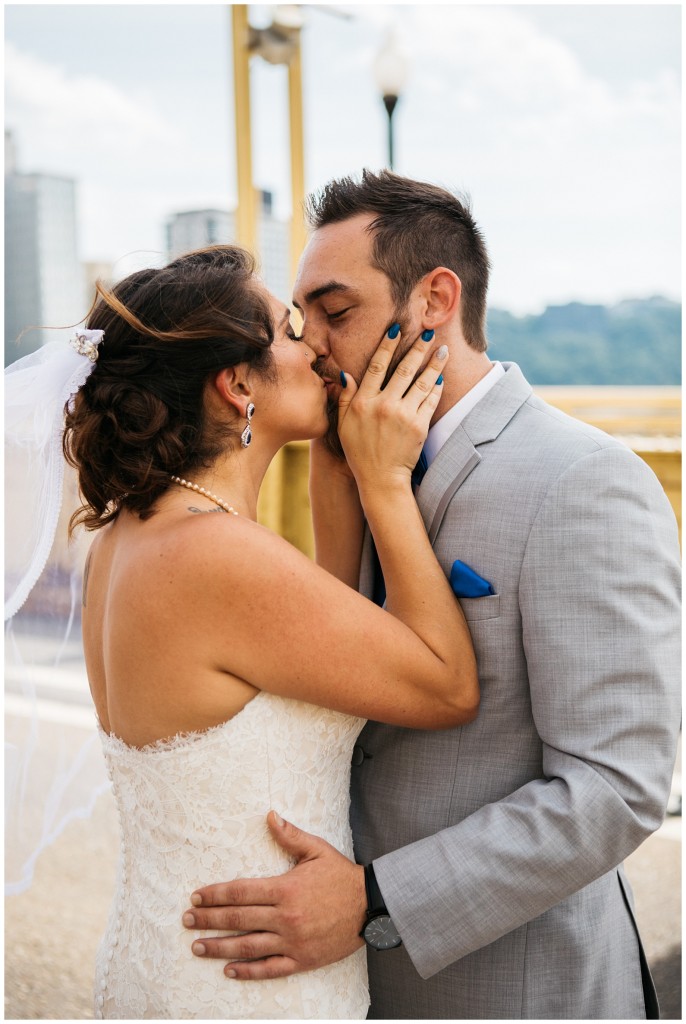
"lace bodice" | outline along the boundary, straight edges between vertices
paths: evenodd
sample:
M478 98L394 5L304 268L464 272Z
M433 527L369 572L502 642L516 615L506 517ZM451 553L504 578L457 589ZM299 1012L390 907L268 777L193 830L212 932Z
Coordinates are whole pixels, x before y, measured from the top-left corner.
M96 1018L137 1019L365 1019L368 1005L365 951L360 950L346 960L306 974L259 982L237 982L223 976L224 961L202 960L190 953L194 939L218 932L188 932L180 921L194 888L213 882L278 874L290 868L290 860L272 839L264 819L271 807L301 828L321 836L352 859L352 842L348 820L350 760L353 745L364 721L305 703L261 692L231 720L214 728L136 749L101 731L102 743L121 822L121 853L116 890L108 925L97 955L95 1006Z

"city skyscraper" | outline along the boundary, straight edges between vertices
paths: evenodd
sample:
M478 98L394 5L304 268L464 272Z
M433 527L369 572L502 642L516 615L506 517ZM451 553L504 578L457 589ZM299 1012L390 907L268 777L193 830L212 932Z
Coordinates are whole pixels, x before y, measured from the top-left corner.
M258 254L260 275L271 292L288 305L291 300L291 286L289 270L289 223L275 219L272 213L272 193L262 190L260 197L258 220ZM235 241L235 215L233 211L213 209L206 209L173 213L166 225L166 239L167 255L170 260L183 253L212 244L227 244Z
M5 365L55 339L83 318L86 312L82 268L77 256L75 183L73 179L38 173L22 173L17 171L14 145L11 135L5 135Z

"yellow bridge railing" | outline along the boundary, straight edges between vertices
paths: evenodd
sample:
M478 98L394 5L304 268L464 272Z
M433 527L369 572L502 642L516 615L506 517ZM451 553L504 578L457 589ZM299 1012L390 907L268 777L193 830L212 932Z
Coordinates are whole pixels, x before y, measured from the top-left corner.
M583 387L547 386L534 388L537 394L552 405L573 416L606 431L624 442L645 460L658 477L671 503L681 531L681 389L677 387ZM277 532L312 558L314 549L308 491L309 445L305 442L293 442L285 447L274 460L263 485L258 510L259 521Z
M659 479L672 505L681 535L682 509L681 404L681 391L680 387L568 386L547 386L534 389L541 398L570 415L596 426L619 439L644 459Z

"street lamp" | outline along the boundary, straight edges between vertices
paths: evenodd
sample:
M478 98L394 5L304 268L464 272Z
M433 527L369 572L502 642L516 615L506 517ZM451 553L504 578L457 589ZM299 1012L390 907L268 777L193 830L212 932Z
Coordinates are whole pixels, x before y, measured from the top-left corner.
M392 171L394 166L394 152L393 113L407 80L409 72L409 57L401 45L396 29L390 28L387 33L385 40L374 62L374 72L377 86L383 98L384 105L388 116L388 166Z

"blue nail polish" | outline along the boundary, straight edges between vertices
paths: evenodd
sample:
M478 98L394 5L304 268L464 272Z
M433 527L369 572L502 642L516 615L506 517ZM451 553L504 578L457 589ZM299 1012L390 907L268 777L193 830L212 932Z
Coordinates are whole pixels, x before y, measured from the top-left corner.
M424 342L430 342L434 337L435 333L433 329L428 329L423 331L421 337Z
M395 340L400 332L401 328L399 323L394 323L388 331L388 336L390 340Z
M441 374L438 379L437 378L436 384L439 385L443 383L443 375Z
M347 383L345 375L343 371L341 371L340 374L340 378L342 387L345 388L347 387Z

